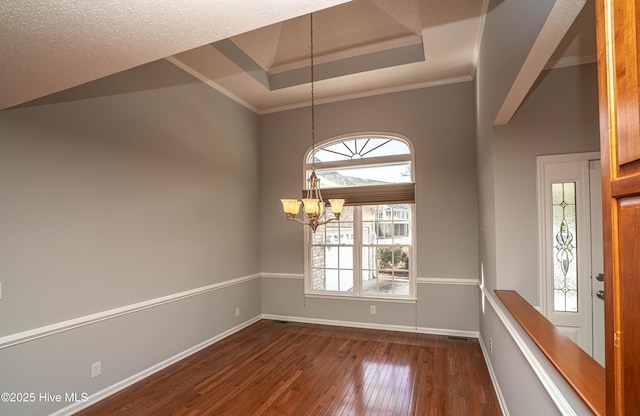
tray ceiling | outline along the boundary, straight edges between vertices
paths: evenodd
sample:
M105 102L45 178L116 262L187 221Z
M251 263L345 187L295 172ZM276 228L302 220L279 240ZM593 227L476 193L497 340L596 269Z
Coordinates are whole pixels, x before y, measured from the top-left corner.
M473 80L486 12L506 0L307 0L263 1L249 0L189 1L149 0L138 2L71 0L45 3L37 0L14 0L0 2L0 52L3 58L0 64L0 109L7 108L156 60L164 58L221 92L260 114L308 105L310 97L310 46L309 13L314 12L314 59L316 99L318 103L464 81ZM558 10L572 9L567 18L546 22L556 36L533 68L573 65L595 61L595 16L593 0L571 0L557 0Z

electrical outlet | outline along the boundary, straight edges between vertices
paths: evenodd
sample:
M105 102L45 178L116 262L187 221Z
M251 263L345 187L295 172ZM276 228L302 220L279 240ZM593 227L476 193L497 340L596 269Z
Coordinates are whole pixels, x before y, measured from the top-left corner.
M91 377L93 378L97 377L101 375L101 361L99 361L92 364L91 365Z
M492 338L489 338L489 351L492 352L493 350L493 342Z
M235 315L237 318L240 314L240 308L236 306L235 309Z
M371 305L370 308L370 314L375 315L376 313L376 307L375 305Z

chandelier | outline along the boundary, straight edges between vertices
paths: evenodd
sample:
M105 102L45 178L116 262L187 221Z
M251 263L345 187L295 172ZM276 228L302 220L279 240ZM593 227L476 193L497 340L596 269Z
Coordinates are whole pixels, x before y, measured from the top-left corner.
M307 180L309 184L307 188L305 196L302 200L290 199L281 199L283 210L288 220L295 221L303 225L309 225L312 231L315 232L318 226L323 225L331 221L339 220L345 201L344 199L328 199L334 216L327 219L326 204L322 197L320 189L320 180L317 176L315 170L315 105L314 82L314 58L313 25L313 14L310 14L310 48L311 92L311 129L312 151L311 155L312 163L312 170L311 174ZM298 216L302 204L304 215L301 219Z

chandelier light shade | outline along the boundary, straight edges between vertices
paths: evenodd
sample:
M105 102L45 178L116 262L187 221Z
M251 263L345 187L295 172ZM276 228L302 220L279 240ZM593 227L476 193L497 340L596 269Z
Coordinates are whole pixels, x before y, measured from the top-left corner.
M288 220L295 221L303 225L309 225L314 233L318 226L335 220L339 220L345 201L344 199L329 199L333 216L327 219L326 208L326 204L322 197L320 189L320 180L317 176L315 170L315 105L314 82L314 59L313 24L313 13L310 16L310 59L311 81L311 129L312 151L311 157L312 161L312 172L308 180L308 185L305 196L302 200L290 199L281 199L283 210ZM302 204L303 210L303 215L300 219L298 215Z
M309 180L309 187L306 192L306 197L301 200L291 199L281 199L283 210L286 215L288 220L292 220L304 225L309 225L314 233L318 226L335 220L339 220L345 201L344 199L329 199L329 203L334 216L327 219L325 208L326 204L322 198L319 186L319 180L313 170ZM303 219L297 218L302 204L304 215Z

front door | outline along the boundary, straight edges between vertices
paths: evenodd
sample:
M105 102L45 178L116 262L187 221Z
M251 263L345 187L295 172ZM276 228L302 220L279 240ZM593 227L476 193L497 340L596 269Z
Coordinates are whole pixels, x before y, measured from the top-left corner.
M592 244L591 185L591 161L599 159L599 152L565 155L542 156L538 158L538 186L541 287L541 312L557 327L590 355L594 354L593 326L594 310L592 279L597 273L592 272L592 251L597 251L600 244L599 258L602 258L601 243ZM596 318L597 325L601 322L601 318ZM596 304L596 314L600 310Z

